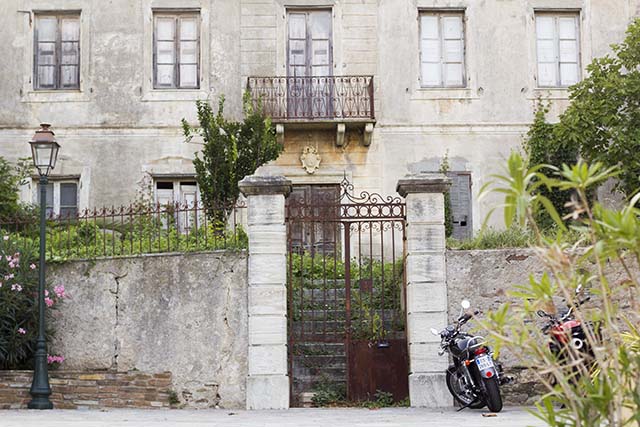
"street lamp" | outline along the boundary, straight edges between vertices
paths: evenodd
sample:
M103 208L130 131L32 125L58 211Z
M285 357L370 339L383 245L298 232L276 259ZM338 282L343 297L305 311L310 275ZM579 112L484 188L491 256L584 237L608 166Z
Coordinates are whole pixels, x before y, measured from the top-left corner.
M40 243L39 266L38 309L39 320L36 347L33 379L30 391L32 399L28 404L28 409L52 409L53 405L49 398L51 391L48 375L47 354L47 347L45 335L45 261L46 233L45 229L46 209L46 189L49 173L55 166L60 145L55 140L54 133L50 128L50 124L42 123L29 142L31 148L34 165L37 169L40 176L39 184L40 188Z

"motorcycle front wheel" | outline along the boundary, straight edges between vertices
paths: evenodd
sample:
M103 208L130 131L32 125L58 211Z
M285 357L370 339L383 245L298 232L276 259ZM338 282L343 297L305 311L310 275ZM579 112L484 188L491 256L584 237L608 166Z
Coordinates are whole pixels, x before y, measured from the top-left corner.
M491 378L482 378L485 393L485 397L486 405L490 411L495 412L500 412L503 406L502 400L501 396L498 382L495 376Z
M447 386L454 399L463 406L475 409L483 408L485 404L482 400L472 395L472 394L464 385L465 377L459 370L453 369L449 369L446 373L446 380Z

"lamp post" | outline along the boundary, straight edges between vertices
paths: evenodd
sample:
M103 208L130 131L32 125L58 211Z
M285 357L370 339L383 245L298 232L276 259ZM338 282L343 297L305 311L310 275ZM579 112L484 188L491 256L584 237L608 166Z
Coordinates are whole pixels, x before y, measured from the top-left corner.
M60 145L55 140L54 133L50 128L50 124L42 123L29 142L31 148L34 165L37 169L40 176L39 184L40 188L40 242L39 265L38 310L38 335L36 343L34 374L30 392L32 399L28 404L28 409L52 409L53 405L49 398L51 391L48 375L47 354L47 345L45 335L45 257L46 237L45 225L46 213L46 189L49 173L55 166Z

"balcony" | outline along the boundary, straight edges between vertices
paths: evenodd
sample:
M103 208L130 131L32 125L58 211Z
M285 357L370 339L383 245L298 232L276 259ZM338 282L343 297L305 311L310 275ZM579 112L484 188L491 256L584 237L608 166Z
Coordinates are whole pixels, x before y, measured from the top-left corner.
M343 145L346 127L361 127L364 131L364 144L369 146L375 120L374 109L374 95L373 76L324 76L302 77L277 77L248 77L247 89L255 106L261 103L264 113L271 117L276 126L279 137L283 138L285 124L289 127L318 127L337 126L336 145Z

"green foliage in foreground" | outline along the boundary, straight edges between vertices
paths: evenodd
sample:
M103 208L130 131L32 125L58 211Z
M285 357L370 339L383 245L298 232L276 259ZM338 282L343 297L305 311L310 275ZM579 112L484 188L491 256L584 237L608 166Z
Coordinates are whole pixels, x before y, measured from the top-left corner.
M481 327L491 332L490 337L497 351L506 348L525 366L529 366L548 391L539 402L535 414L550 426L564 427L637 426L640 420L640 331L637 326L640 321L640 286L638 273L640 264L640 194L618 210L608 209L597 203L591 203L587 194L594 188L619 173L615 168L608 169L599 163L590 165L582 161L545 174L542 168L529 168L519 154L513 153L509 159L506 174L497 177L500 184L493 190L505 195L505 224L517 223L532 230L534 247L546 274L541 277L531 275L528 283L516 284L511 295L516 301L488 314ZM594 354L576 351L571 345L564 346L561 358L549 349L547 336L540 329L545 322L536 316L536 311L540 309L556 314L565 304L573 309L575 317L583 323L599 325L599 334L587 328L587 342ZM537 188L541 185L575 194L570 203L572 224L569 228L582 237L580 250L563 235L564 223L551 203L541 202ZM539 210L544 210L555 222L560 232L554 240L544 238L537 221ZM592 295L591 301L583 305L576 304L585 295L576 295L579 288Z

